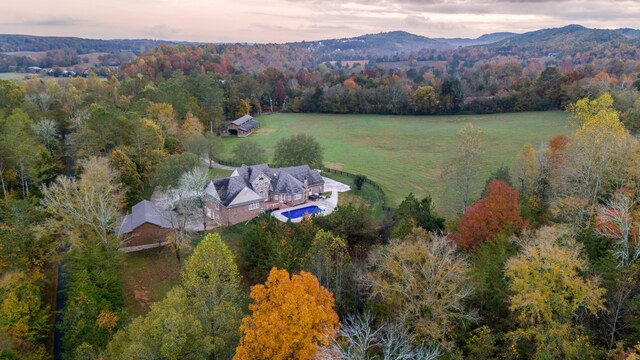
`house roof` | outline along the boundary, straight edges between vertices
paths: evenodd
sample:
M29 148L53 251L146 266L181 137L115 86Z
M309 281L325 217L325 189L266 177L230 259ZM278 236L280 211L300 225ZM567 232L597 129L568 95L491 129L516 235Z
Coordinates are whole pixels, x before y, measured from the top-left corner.
M227 206L238 206L243 204L252 203L259 201L264 201L263 197L262 197L256 193L248 187L243 188L233 199Z
M234 174L236 173L243 178L246 182L251 183L257 178L262 175L268 177L269 179L273 178L274 174L267 164L261 164L257 165L251 165L253 166L242 165L241 167L237 168Z
M278 194L292 194L301 193L305 191L305 185L290 174L284 173L277 177L275 184L273 186L273 193Z
M247 188L260 199L263 199L247 186L247 185L244 179L240 176L233 176L231 177L215 180L213 182L218 198L222 204L226 207L240 204L241 203L246 202L255 197L249 196L250 194L243 190ZM242 195L238 201L235 201L236 197L240 196ZM207 194L211 195L212 191L208 191Z
M205 194L206 194L212 197L212 198L220 200L220 198L214 183L213 181L210 181L206 187L205 190Z
M304 192L306 187L324 184L324 180L318 171L311 169L306 165L276 169L272 169L266 164L248 166L244 165L234 170L233 174L229 177L212 181L206 187L205 192L211 197L219 201L222 205L226 207L259 201L263 201L263 198L255 192L252 186L253 181L260 176L264 176L271 181L270 191L277 194L298 194Z
M309 186L324 184L324 180L318 171L313 170L307 165L297 166L277 169L276 174L277 177L283 176L284 174L288 174L292 176L303 184L306 178L307 184Z
M143 200L132 207L132 212L124 217L117 234L125 234L133 231L140 226L146 223L154 224L163 228L172 228L171 218L172 220L174 217L171 211L160 211L155 204L147 200Z

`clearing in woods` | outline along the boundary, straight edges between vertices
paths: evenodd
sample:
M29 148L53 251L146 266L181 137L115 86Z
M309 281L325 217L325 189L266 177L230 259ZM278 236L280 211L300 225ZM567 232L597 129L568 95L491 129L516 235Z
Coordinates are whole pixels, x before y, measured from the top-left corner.
M248 138L224 137L225 150L220 158L232 160L231 151L237 142L253 140L266 148L271 158L275 145L280 139L302 132L313 135L324 148L326 165L349 172L363 174L380 184L385 191L390 206L396 206L410 191L421 197L428 193L432 194L437 206L441 208L447 208L444 195L446 179L441 176L444 165L454 156L457 145L457 135L467 122L482 129L484 133L481 160L482 170L474 189L474 195L478 197L488 175L503 164L513 168L517 154L525 144L530 143L536 148L555 135L569 134L572 130L567 113L552 111L481 115L409 116L310 114L280 113L258 117L262 127Z

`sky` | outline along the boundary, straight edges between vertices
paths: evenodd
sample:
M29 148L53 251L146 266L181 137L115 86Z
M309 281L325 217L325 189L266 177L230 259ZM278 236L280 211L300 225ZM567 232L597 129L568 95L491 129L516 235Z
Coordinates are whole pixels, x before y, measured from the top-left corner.
M578 24L593 28L640 28L640 0L354 0L79 0L0 0L0 34L24 34L50 36L71 36L102 39L139 38L205 42L283 42L351 37L364 34L400 30L429 37L477 37L486 33L506 31L521 33L538 29Z

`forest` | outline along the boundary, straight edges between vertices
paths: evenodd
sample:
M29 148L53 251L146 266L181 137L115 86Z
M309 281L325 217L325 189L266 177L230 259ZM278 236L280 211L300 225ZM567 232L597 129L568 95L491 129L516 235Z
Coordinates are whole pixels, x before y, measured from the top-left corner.
M546 62L501 56L470 62L453 59L407 70L370 63L355 68L329 63L313 64L311 55L284 45L161 46L122 66L118 75L103 79L92 73L86 78L42 78L35 76L21 82L0 81L0 359L270 359L634 359L640 356L640 207L640 145L633 133L640 124L638 50L630 57L572 56ZM171 232L168 248L179 265L178 281L142 315L127 309L123 277L125 258L117 231L120 219L137 201L150 198L155 189L203 189L208 169L202 158L214 159L222 150L218 129L241 115L278 111L302 112L412 114L469 113L561 109L569 113L576 130L568 136L555 136L542 145L526 144L515 156L514 168L498 167L488 179L479 177L483 147L483 128L469 124L459 131L454 158L443 173L457 213L445 218L434 210L431 196L409 195L395 208L376 219L362 203L341 204L332 215L307 218L299 224L283 223L267 214L231 229L190 233L181 228ZM236 159L274 160L280 166L324 163L322 150L308 133L303 142L314 149L311 159L294 137L284 140L271 159L255 143L233 151ZM191 198L174 203L176 210L201 214L200 202ZM53 300L60 276L64 279L63 306ZM476 183L486 184L480 198L468 191Z

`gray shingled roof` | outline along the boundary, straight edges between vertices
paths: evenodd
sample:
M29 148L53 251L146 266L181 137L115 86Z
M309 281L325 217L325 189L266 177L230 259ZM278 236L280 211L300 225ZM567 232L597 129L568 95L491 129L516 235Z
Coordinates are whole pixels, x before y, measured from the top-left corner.
M308 186L324 184L324 180L318 171L311 170L308 165L300 165L302 166L289 167L285 168L277 169L276 176L280 177L284 174L288 174L292 176L299 181L303 183L306 178Z
M172 214L168 211L160 211L155 204L146 200L144 200L133 206L132 213L125 216L121 223L118 233L123 234L129 233L145 223L150 223L165 228L170 228L172 227L170 219L175 218L175 214Z
M221 203L225 206L229 206L245 187L252 191L252 182L261 175L267 176L271 181L271 192L278 194L293 194L305 192L304 182L307 181L307 186L312 186L324 184L324 180L318 171L311 169L306 165L277 169L272 169L265 164L251 166L243 165L235 170L238 175L212 181ZM214 198L215 196L209 184L207 193Z
M244 179L240 176L234 176L226 178L220 179L213 181L221 202L225 207L232 203L235 197L246 187L248 187Z
M237 169L239 175L249 184L261 175L267 176L270 179L274 177L272 171L267 164L260 164L258 165L253 165L251 166L243 165Z
M278 194L298 194L304 192L305 188L303 183L287 173L282 173L278 177L273 186L273 193Z

